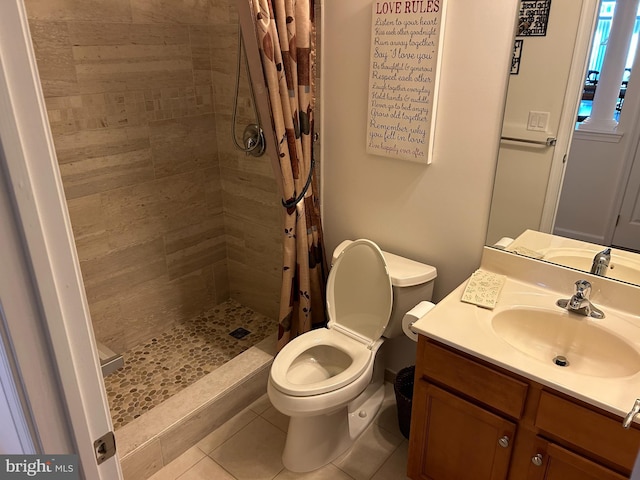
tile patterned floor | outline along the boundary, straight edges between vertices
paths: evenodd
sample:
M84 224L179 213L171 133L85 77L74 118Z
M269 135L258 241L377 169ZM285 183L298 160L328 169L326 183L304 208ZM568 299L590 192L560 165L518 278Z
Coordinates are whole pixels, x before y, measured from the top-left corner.
M114 427L118 429L204 376L277 330L275 321L251 310L230 299L188 322L182 323L123 354L125 366L104 379ZM238 339L228 334L238 328L248 330L250 334Z
M406 469L408 442L401 434L398 425L393 386L386 383L386 393L383 405L375 420L357 441L351 449L328 465L313 472L298 474L286 470L281 463L281 456L284 446L289 419L273 408L266 395L224 424L182 455L152 476L149 480L289 480L294 479L325 480L406 480Z

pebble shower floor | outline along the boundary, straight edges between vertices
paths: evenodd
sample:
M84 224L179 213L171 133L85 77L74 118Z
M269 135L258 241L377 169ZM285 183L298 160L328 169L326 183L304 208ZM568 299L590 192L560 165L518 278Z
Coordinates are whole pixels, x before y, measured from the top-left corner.
M176 393L190 385L276 331L276 322L232 300L228 300L192 320L182 323L123 353L124 367L106 377L105 382L114 428L118 429L161 403ZM237 339L229 333L242 329L251 332Z

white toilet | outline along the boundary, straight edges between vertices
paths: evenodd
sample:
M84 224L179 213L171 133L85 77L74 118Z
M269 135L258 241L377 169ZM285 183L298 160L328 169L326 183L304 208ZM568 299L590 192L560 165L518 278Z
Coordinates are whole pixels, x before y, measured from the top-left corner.
M375 243L362 239L354 241L344 241L335 249L327 286L328 327L310 331L292 340L279 353L272 364L267 391L271 402L277 410L291 417L283 457L284 466L290 471L303 472L314 470L330 462L347 450L374 418L384 398L384 363L379 352L384 337L390 338L402 335L402 319L405 313L422 301L431 299L436 271L434 267L381 251Z

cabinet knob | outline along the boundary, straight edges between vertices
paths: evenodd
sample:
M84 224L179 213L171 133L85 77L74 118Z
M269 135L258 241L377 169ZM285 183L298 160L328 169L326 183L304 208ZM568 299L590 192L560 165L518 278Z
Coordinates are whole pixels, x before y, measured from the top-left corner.
M506 435L505 435L499 439L498 442L499 446L505 448L509 447L510 442L510 438Z
M536 466L541 466L543 463L543 458L542 454L538 453L532 457L531 462Z

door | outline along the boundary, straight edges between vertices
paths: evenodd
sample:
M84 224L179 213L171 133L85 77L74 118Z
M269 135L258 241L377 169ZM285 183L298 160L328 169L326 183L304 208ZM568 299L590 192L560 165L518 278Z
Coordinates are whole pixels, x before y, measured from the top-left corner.
M424 381L418 381L414 389L414 405L412 411L412 418L408 472L411 479L438 480L506 480L516 427L513 423L449 393Z
M532 456L532 460L526 480L623 480L627 478L594 462L562 448L552 443L539 439L538 446L536 453Z
M617 223L615 227L612 241L612 245L626 249L640 251L640 147L639 143L634 160L629 179L626 187L620 212Z
M39 322L29 326L21 316L7 315L7 332L21 378L35 424L33 437L39 453L50 455L61 453L77 453L83 477L94 480L123 478L117 456L98 464L94 442L112 430L111 422L78 261L42 94L40 89L24 6L22 0L2 0L0 6L0 167L5 173L8 186L4 191L12 207L19 243L14 248L2 243L0 254L13 257L22 256L29 273L32 298L29 302L39 315ZM53 374L41 382L55 382L56 387L45 400L62 405L63 414L47 418L37 384L31 389L27 378L47 375L36 359L45 354ZM35 348L32 338L42 335L47 339L44 350L27 357L20 355L21 346L30 345ZM56 431L66 429L70 438L69 446L54 442ZM16 299L8 295L2 298L3 310L9 312Z

